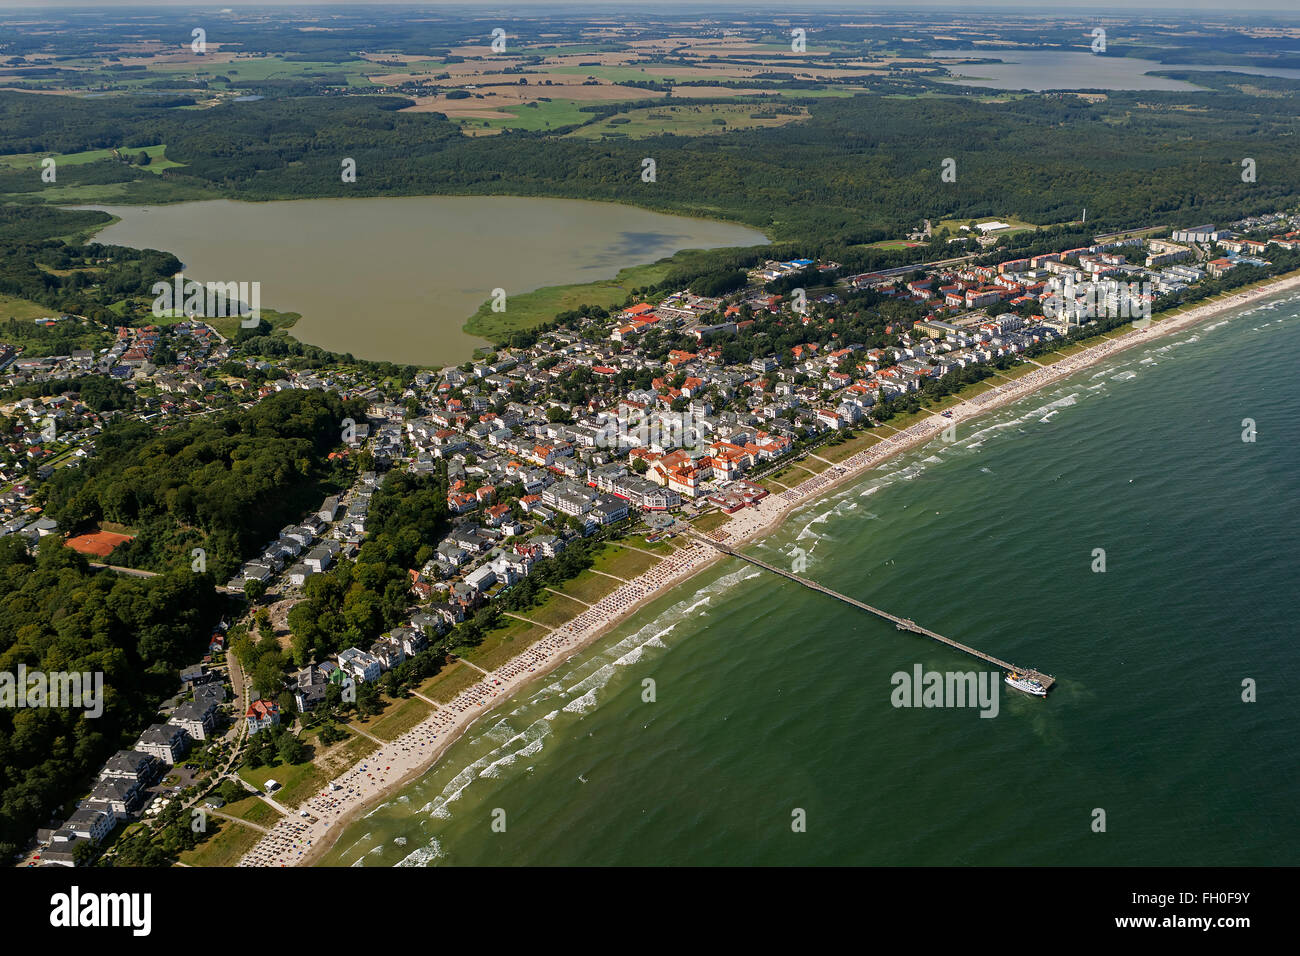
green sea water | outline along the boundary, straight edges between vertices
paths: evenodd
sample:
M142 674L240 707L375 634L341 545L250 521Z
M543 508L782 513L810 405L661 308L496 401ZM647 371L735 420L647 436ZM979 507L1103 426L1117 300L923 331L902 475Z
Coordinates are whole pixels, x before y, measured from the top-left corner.
M1297 470L1300 465L1300 295L1236 311L1122 355L962 427L955 442L936 441L800 510L751 553L787 564L795 546L807 552L807 576L1007 660L1058 676L1049 698L1033 699L1001 685L997 717L981 718L976 708L895 708L891 676L902 670L989 671L987 665L738 561L728 560L649 607L496 713L487 715L426 775L344 830L325 862L332 865L602 864L1183 865L1292 864L1300 851L1296 814L1300 661L1296 612ZM1256 441L1243 441L1243 419L1255 421ZM1242 701L1246 680L1255 681L1257 701ZM1105 551L1105 572L1094 571L1096 548Z

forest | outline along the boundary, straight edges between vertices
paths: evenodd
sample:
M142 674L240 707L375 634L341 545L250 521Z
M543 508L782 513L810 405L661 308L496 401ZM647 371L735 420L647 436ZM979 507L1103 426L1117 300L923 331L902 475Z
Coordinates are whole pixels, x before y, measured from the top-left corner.
M46 537L35 555L28 553L21 538L0 537L0 672L14 673L21 663L29 670L103 673L105 710L97 719L70 708L0 708L0 858L9 859L37 827L47 825L50 815L78 794L106 758L127 745L152 720L161 701L176 691L175 669L196 660L222 610L210 575L193 573L187 568L148 580L90 569L84 557L63 546L59 536Z
M136 537L114 552L114 563L158 571L191 564L192 548L202 548L208 568L222 580L284 527L348 484L347 466L328 461L328 453L340 446L342 419L364 420L364 408L325 391L291 390L269 396L254 407L161 430L135 420L113 424L97 439L97 454L79 469L61 469L41 487L47 509L68 533L88 529L105 520L130 528Z
M0 126L7 130L5 150L71 152L117 145L167 144L167 158L185 165L154 173L140 170L136 201L178 193L251 199L457 193L535 195L631 201L652 208L734 219L761 228L775 239L863 242L914 227L920 220L1008 214L1041 224L1074 220L1085 206L1096 229L1129 227L1166 219L1213 221L1271 208L1297 192L1300 175L1287 146L1300 130L1294 90L1268 98L1226 89L1187 92L1111 91L1102 102L1070 97L1025 97L996 102L955 95L913 98L866 95L808 100L811 117L805 122L710 137L659 136L635 140L588 141L520 131L472 139L439 114L397 112L410 101L394 96L279 98L186 112L143 108L137 104L0 92ZM1260 171L1256 183L1241 182L1240 160L1254 157ZM342 183L339 170L342 157L356 159L357 182ZM641 159L657 158L656 182L640 181ZM956 159L956 182L939 180L944 158Z

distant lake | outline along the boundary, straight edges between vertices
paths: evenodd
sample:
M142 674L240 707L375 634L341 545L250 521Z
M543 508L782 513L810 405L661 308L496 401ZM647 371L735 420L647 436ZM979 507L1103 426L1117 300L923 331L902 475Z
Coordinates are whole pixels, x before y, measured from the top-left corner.
M463 323L500 287L508 297L543 287L613 278L622 267L650 263L683 249L746 246L767 243L762 232L731 224L656 213L616 203L517 197L407 197L285 201L254 203L219 200L156 206L94 206L122 219L95 236L102 243L170 251L183 261L186 276L200 281L261 281L261 307L303 314L291 333L301 341L362 358L431 365L462 363L484 342L462 332Z
M1047 50L992 49L962 50L947 49L930 51L928 55L938 58L999 58L1008 62L972 64L948 67L961 78L951 81L962 85L995 89L1040 91L1081 89L1179 91L1199 89L1196 85L1180 80L1146 75L1148 71L1189 70L1217 71L1300 79L1300 70L1230 65L1167 64L1145 59L1096 55L1086 52L1070 52Z

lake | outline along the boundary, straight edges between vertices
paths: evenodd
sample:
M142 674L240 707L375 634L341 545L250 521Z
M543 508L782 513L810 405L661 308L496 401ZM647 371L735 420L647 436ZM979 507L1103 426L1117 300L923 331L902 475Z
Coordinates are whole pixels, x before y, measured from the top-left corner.
M1077 89L1179 91L1199 89L1196 85L1180 80L1147 75L1148 71L1195 70L1242 73L1287 78L1300 78L1300 70L1292 69L1226 65L1165 64L1145 59L1095 55L1091 53L1048 50L992 49L967 50L945 49L928 52L931 57L973 59L990 57L1009 61L1001 63L962 64L949 69L960 78L950 81L962 85L995 89L1040 91Z
M283 201L254 203L219 200L156 206L94 206L121 218L95 237L102 243L170 251L183 261L186 277L204 281L260 281L262 308L302 313L292 332L301 341L362 358L437 366L462 362L486 343L461 331L464 323L500 287L509 296L544 287L612 278L623 267L654 262L682 249L745 246L767 243L764 234L744 226L657 213L617 203L518 197L405 197Z

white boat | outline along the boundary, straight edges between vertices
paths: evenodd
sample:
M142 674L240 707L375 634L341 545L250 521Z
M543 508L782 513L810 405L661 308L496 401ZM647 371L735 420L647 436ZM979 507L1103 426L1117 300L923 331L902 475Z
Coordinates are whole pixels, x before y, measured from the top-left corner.
M1045 697L1047 692L1046 688L1037 680L1012 671L1004 678L1007 684L1015 688L1035 696Z

